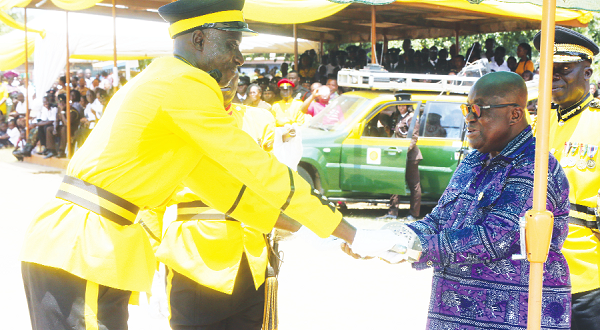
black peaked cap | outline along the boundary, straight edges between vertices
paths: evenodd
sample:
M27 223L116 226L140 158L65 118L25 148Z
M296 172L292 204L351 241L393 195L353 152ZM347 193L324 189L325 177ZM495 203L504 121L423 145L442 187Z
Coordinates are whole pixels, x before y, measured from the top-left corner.
M573 30L559 26L555 26L555 44L573 44L578 45L584 47L588 49L596 56L600 51L600 49L596 43L590 39L583 35ZM541 37L541 31L535 35L533 42L536 49L540 51Z
M190 18L197 17L217 12L232 10L242 10L246 0L179 0L159 7L158 11L160 16L167 22L171 23Z

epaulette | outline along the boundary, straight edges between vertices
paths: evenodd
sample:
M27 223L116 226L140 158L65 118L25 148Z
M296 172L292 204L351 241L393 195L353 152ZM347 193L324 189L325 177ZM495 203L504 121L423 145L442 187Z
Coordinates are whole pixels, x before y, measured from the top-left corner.
M600 109L600 99L598 99L594 98L589 104L589 107L596 108L596 109Z
M532 118L532 121L530 125L531 127L533 136L535 137L537 132L537 116L536 116Z

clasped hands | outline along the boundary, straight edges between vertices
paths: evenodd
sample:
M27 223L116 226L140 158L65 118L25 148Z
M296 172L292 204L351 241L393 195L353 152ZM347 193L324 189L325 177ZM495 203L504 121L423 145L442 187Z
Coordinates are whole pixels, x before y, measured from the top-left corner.
M292 138L296 136L296 131L295 127L289 124L286 124L284 127L284 132L286 132L282 134L282 138L283 142L287 142L291 140Z
M407 261L412 262L417 261L420 257L421 247L419 239L411 229L402 224L402 229L398 231L398 234L391 230L384 228L377 230L371 230L357 229L353 244L343 243L341 247L344 252L357 259L369 259L376 257L393 264Z

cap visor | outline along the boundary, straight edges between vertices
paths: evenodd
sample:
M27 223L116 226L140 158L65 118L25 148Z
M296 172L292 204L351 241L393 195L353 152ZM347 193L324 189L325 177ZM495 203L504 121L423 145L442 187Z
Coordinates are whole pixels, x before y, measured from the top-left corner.
M223 30L228 31L242 32L242 36L246 37L249 36L254 36L258 35L258 33L248 28L244 28L226 27L215 27L215 29Z

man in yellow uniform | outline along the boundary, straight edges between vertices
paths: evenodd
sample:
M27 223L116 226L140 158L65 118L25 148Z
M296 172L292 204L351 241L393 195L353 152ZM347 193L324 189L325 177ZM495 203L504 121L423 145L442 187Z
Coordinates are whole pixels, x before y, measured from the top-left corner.
M138 211L154 209L165 205L182 186L187 187L208 205L265 233L270 232L274 226L288 227L289 223L279 219L282 212L301 223L323 238L334 234L353 244L354 251L362 255L380 255L396 244L397 238L389 231L358 231L346 222L333 206L312 195L310 185L259 147L249 136L234 125L234 119L223 109L223 98L220 87L227 87L244 61L239 49L242 32L253 33L242 19L243 0L181 0L162 6L158 13L170 23L169 32L174 41L174 56L156 60L115 94L106 108L103 118L71 160L57 195L38 212L27 231L21 257L22 271L33 329L127 329L127 304L133 292L149 292L156 264L152 248L144 229L147 225L138 216Z
M5 116L9 115L8 114L7 110L8 110L7 104L6 100L7 101L9 96L8 92L7 85L3 80L3 76L0 76L0 112L2 117L0 117L0 122L3 122Z
M281 79L278 83L278 87L280 90L280 95L282 99L274 104L273 105L271 110L276 119L276 127L282 127L288 124L295 124L300 125L304 124L305 116L301 110L303 103L302 101L294 99L292 96L293 89L295 86L293 82L287 79Z
M173 330L186 329L261 329L262 324L265 295L265 276L269 253L264 235L260 230L250 225L246 225L210 207L200 200L193 192L186 188L176 195L172 202L177 204L177 219L170 224L157 250L157 258L168 267L167 290L170 315L170 325ZM234 85L223 90L225 108L233 117L237 127L241 128L266 151L272 150L273 142L274 116L267 110L231 103L236 91L237 79L233 79ZM160 222L165 209L147 213L144 218L153 223ZM257 213L256 218L260 219L261 215ZM150 220L154 216L158 221Z
M550 121L550 150L560 162L569 181L570 193L569 233L563 246L562 251L568 263L572 288L572 315L571 330L587 330L600 329L600 249L597 208L598 192L600 185L600 172L596 166L598 146L600 145L600 105L589 93L589 81L593 72L591 66L594 55L598 54L599 48L593 41L572 30L557 26L555 31L553 81L552 92L553 109ZM534 44L539 50L540 42L540 32L534 37Z

